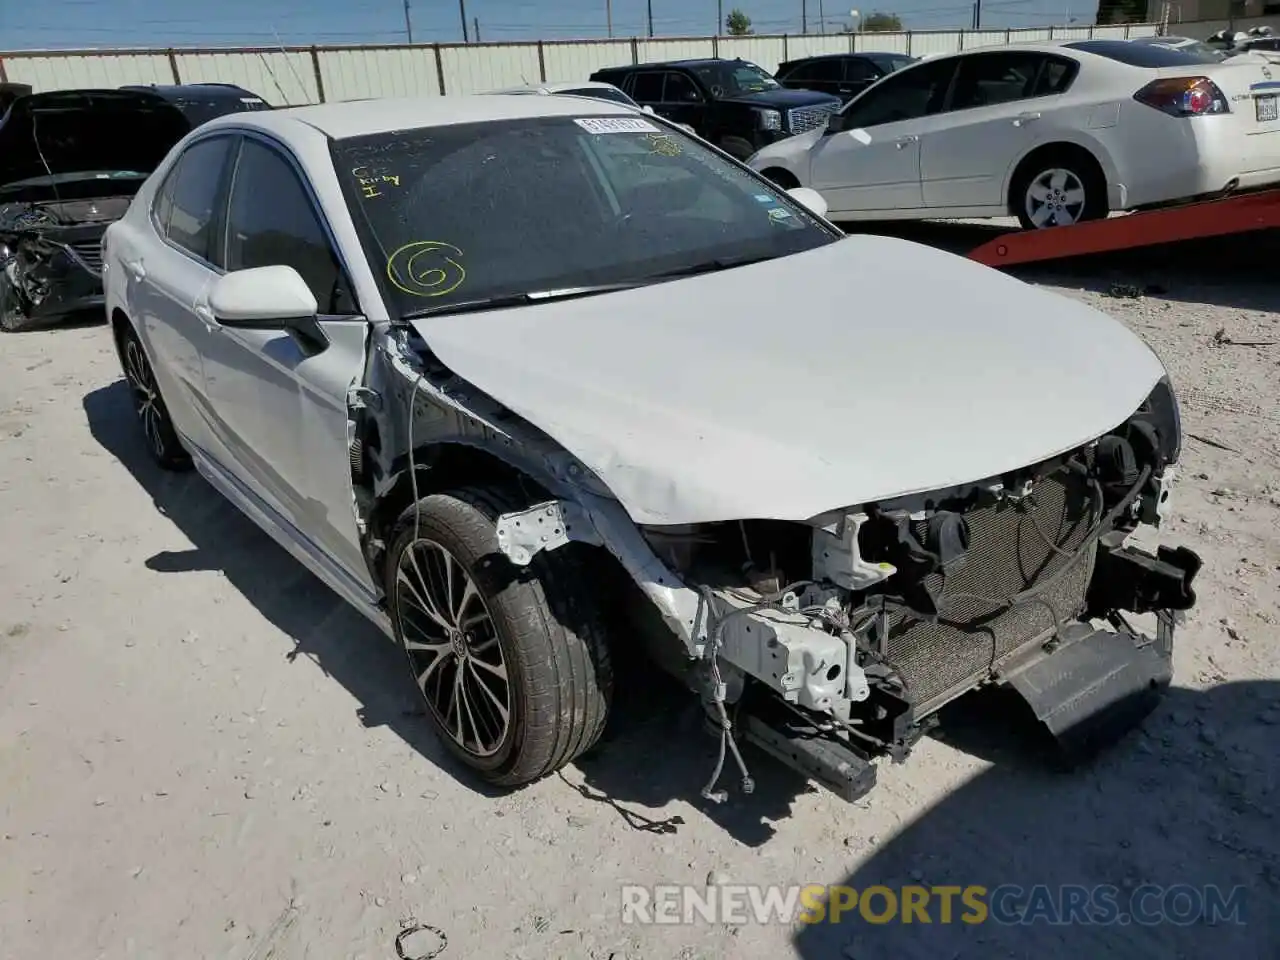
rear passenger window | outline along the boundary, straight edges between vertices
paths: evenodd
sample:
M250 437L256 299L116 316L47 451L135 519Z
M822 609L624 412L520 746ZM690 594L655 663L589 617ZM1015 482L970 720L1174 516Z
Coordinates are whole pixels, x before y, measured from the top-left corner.
M664 74L659 72L646 72L635 74L631 94L632 98L640 103L658 103L662 102Z
M319 219L314 206L292 166L279 153L253 139L245 139L234 175L227 218L227 270L279 265L292 266L307 283L316 299L321 315L350 315L358 312L348 282Z
M1037 96L1054 95L1064 93L1070 86L1076 74L1076 65L1074 61L1050 57L1045 60L1038 75L1032 95Z
M216 206L231 141L227 136L200 141L186 149L167 178L156 203L155 214L160 227L171 242L203 260L217 264L219 259L213 247L213 231L216 218Z
M955 110L1002 104L1030 97L1044 59L1043 54L1028 52L1006 52L975 55L961 59L960 70L950 109Z

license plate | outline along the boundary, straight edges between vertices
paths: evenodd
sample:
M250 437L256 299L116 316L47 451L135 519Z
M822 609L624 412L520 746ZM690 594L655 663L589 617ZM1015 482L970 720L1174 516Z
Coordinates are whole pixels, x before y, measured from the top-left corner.
M1258 122L1274 121L1278 119L1277 99L1277 95L1264 95L1255 98L1255 102L1256 118Z

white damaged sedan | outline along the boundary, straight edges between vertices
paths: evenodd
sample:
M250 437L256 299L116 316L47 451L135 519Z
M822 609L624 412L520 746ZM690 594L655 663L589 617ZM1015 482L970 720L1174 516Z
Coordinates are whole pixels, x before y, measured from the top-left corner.
M787 193L697 140L613 104L569 98L475 96L326 105L218 118L177 145L104 240L106 294L112 329L146 442L162 467L192 466L327 584L401 643L431 722L455 756L489 782L513 787L547 775L590 749L602 733L614 687L632 682L612 653L641 648L689 684L749 789L746 740L849 799L872 787L878 757L904 758L947 702L988 683L1012 686L1073 754L1137 723L1169 681L1175 617L1193 605L1197 556L1183 547L1144 552L1127 541L1138 526L1159 524L1180 445L1179 408L1162 364L1138 338L1108 316L965 260L901 240L840 235L811 191ZM1147 637L1130 615L1151 614Z

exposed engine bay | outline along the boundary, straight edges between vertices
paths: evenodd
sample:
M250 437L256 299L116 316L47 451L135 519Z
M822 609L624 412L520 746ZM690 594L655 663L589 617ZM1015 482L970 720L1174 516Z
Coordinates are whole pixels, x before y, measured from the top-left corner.
M849 800L873 786L877 756L903 761L943 705L980 685L1005 684L1020 692L1063 745L1084 751L1147 712L1170 679L1174 614L1195 604L1191 583L1201 563L1191 550L1160 548L1154 555L1125 544L1140 524L1158 528L1180 446L1180 416L1167 378L1129 419L1103 437L1024 469L958 487L850 507L801 522L762 519L677 525L637 525L591 472L537 428L452 373L415 334L399 329L370 351L365 383L352 397L354 490L371 570L377 570L383 544L378 503L411 475L426 487L473 477L477 468L457 450L476 451L526 489L530 507L497 519L499 548L518 567L527 567L538 553L576 543L602 548L616 559L657 629L646 629L641 614L625 621L655 660L699 693L721 744L720 762L703 795L723 799L715 786L728 752L735 758L747 793L753 784L737 742L745 739ZM1156 613L1155 636L1144 636L1126 617Z
M178 110L150 93L88 89L17 96L0 125L0 328L10 331L27 328L76 311L101 307L102 301L100 241L107 226L124 215L134 194L171 147L192 128Z
M0 190L0 270L5 288L0 294L0 324L13 331L46 318L101 304L101 239L107 225L122 217L144 177L128 175L52 182L23 182Z

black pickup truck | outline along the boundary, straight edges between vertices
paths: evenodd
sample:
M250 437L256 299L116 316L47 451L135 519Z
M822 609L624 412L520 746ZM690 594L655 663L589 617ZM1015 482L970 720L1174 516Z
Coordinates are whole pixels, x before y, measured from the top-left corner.
M742 161L770 143L826 125L829 116L843 105L838 97L814 91L785 89L771 74L746 60L716 58L638 64L597 70L589 79L611 83L628 93L639 104L672 121L691 125L698 135Z

